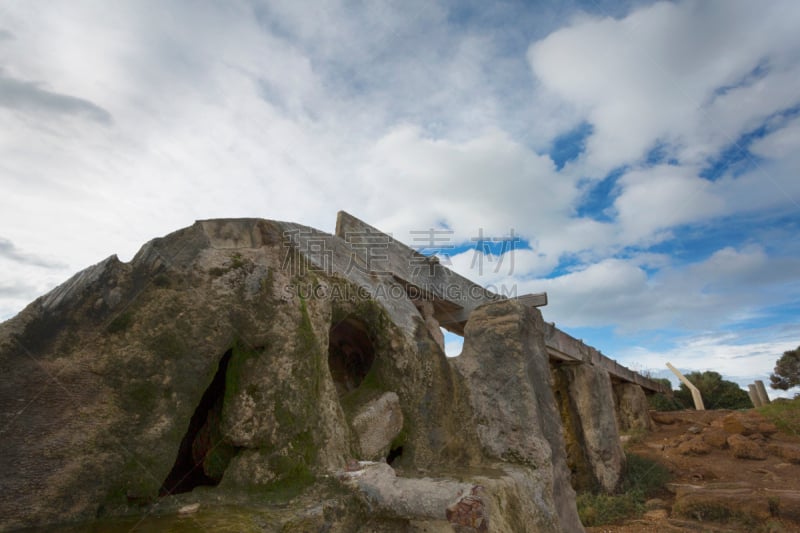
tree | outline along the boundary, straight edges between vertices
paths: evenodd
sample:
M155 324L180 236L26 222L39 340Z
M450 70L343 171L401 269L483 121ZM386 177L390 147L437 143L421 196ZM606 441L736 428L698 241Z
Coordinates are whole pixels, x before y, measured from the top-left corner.
M659 411L672 411L685 409L685 406L672 394L656 393L647 396L649 407L654 410ZM672 391L672 385L670 380L666 378L653 378L654 381L661 383L666 386L668 390Z
M748 395L737 383L723 379L719 373L713 371L691 372L684 376L697 387L701 394L706 409L741 409L753 407ZM683 405L692 406L694 405L690 390L681 382L680 389L673 394Z
M790 388L800 385L800 346L797 349L784 352L782 356L777 360L774 372L770 377L771 382L770 386L775 389L787 390Z

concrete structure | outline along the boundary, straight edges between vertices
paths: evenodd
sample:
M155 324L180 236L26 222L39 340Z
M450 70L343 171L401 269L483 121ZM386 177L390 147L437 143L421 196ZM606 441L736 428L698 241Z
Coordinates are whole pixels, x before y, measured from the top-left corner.
M764 383L760 380L756 380L754 383L760 401L762 405L770 404L770 400L767 393Z
M537 307L547 305L547 294L505 295L497 294L484 288L443 266L436 257L423 255L386 234L344 211L340 211L337 218L336 235L360 252L353 260L357 268L363 268L375 273L391 275L404 286L411 299L432 302L433 306L433 317L444 329L463 336L464 327L471 312L481 305L506 299L516 299L528 306ZM607 371L613 382L637 384L648 393L670 393L669 389L661 383L645 377L621 365L594 348L558 329L554 323L545 324L545 341L551 361L570 364L589 364Z
M668 362L666 365L679 379L690 390L697 410L705 410L703 400L700 392L695 385L688 380L680 371Z
M763 404L760 398L755 384L748 384L748 394L752 403L754 407L761 407Z

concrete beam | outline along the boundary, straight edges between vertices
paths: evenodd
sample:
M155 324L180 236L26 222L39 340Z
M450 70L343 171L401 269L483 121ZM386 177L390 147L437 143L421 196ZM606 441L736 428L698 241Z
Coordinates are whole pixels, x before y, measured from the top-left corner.
M404 286L409 298L431 300L434 306L434 317L443 328L463 336L465 325L472 311L484 304L507 299L480 286L440 264L437 258L423 255L408 246L344 211L339 211L336 224L336 236L348 243L353 251L357 266L377 275L391 275ZM663 385L638 374L603 355L599 351L568 335L551 324L545 324L545 342L549 356L553 359L570 363L586 363L601 367L615 379L638 384L646 390L652 392L668 392ZM529 307L539 307L547 305L548 301L546 292L513 297Z
M691 392L695 406L696 410L705 410L703 400L700 392L695 385L688 380L680 371L668 362L667 361L666 365L679 379L680 381L684 383Z

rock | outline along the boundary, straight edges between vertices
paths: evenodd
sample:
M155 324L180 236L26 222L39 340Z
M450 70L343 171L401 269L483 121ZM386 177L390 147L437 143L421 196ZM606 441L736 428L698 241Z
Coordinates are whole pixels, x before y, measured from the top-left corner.
M743 434L746 432L746 428L742 421L742 418L735 414L730 414L722 419L722 428L726 433L731 434Z
M643 520L654 521L659 521L667 519L669 515L668 511L665 509L654 509L646 511L643 515Z
M759 413L753 410L744 412L734 412L722 418L720 423L725 431L730 434L741 434L747 436L757 433L768 436L777 432L777 427L773 424L769 422Z
M409 519L447 519L448 509L458 503L467 495L472 495L476 486L473 484L444 479L418 478L407 478L397 477L393 469L385 463L374 463L366 465L357 477L353 477L350 483L353 487L357 488L370 505L376 507L380 512L396 518ZM482 498L475 496L473 501L479 502L479 508L483 508Z
M165 494L188 491L205 484L221 498L236 491L290 486L301 488L344 466L346 458L356 455L362 438L347 424L373 400L391 392L397 397L409 430L401 434L402 460L412 468L440 468L485 462L474 427L463 423L473 415L465 391L410 298L401 297L406 289L394 279L348 268L353 254L343 239L295 224L255 219L202 221L144 245L129 264L112 257L81 272L0 325L0 406L25 405L24 416L7 417L0 460L5 485L0 497L0 530L95 518L100 510L110 516L129 513ZM288 243L287 234L310 240L332 252L328 270L314 267L308 243ZM373 450L383 451L388 434L395 434L399 419L389 417ZM200 459L203 473L188 474Z
M702 428L701 428L697 426L690 426L687 430L688 433L694 434L698 434L702 432Z
M707 429L702 435L702 439L709 445L721 449L727 448L727 442L728 434L722 429L712 427Z
M553 368L553 385L560 408L565 434L569 466L574 471L573 484L578 490L602 490L612 494L619 484L625 459L618 432L616 414L603 406L614 405L614 396L609 374L597 366L586 365L563 365Z
M669 504L665 501L659 498L653 498L645 501L645 508L649 510L658 509L664 509L668 508Z
M771 454L781 458L790 463L796 464L800 464L800 447L794 444L779 442L772 442L767 447L767 451Z
M525 466L536 479L535 483L527 476L519 481L535 495L524 508L530 517L527 528L543 531L584 531L578 517L566 462L562 426L549 380L549 359L543 339L543 324L540 312L515 301L501 301L481 306L472 312L465 328L464 345L461 356L450 360L466 383L480 441L486 454L490 457ZM618 436L613 440L618 447Z
M403 428L403 417L399 398L395 392L388 392L358 409L352 421L352 425L357 437L362 459L375 460L381 458L385 458L390 449L390 445Z
M673 508L673 515L705 522L710 521L726 522L733 520L741 521L745 520L760 522L768 519L772 516L769 498L762 494L756 495L754 489L746 484L717 484L711 483L704 487L696 487L690 490L679 490Z
M466 324L463 355L455 360L446 359L430 302L414 305L408 283L363 267L347 240L292 223L255 219L206 220L145 244L128 264L113 257L80 272L0 326L0 414L4 418L0 530L35 528L47 530L53 523L152 513L165 496L190 492L205 502L193 521L253 494L276 527L286 531L375 531L431 530L581 532L568 466L561 418L550 381L550 366L541 313L517 300L499 300L473 310ZM594 482L608 491L616 486L623 461L608 372L587 362L556 372L563 379L570 424ZM627 391L629 421L642 421L638 391ZM403 473L427 472L426 477L400 477L384 460L391 461ZM365 456L377 462L352 462Z
M200 503L196 503L183 506L178 509L178 515L188 515L196 513L200 507Z
M764 460L767 456L763 447L758 443L738 434L728 436L727 442L734 456L741 459Z
M649 413L652 420L659 424L668 425L672 425L678 422L679 418L675 414L668 412L654 411L650 411Z
M646 431L652 429L653 424L649 412L649 405L643 389L638 385L631 383L621 383L613 386L616 409L618 428L619 432L638 431Z
M702 437L698 436L681 443L677 446L677 452L683 455L704 455L711 452L710 446L706 443Z

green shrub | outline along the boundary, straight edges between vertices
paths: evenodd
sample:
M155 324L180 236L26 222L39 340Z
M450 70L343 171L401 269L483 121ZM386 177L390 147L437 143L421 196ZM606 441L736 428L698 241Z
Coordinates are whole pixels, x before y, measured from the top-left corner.
M669 481L670 475L666 467L652 460L630 453L627 456L626 466L623 472L619 493L611 495L607 494L583 493L578 495L576 500L579 516L584 526L596 526L621 522L625 520L641 516L645 509L644 504L647 498L653 496L663 489L665 484Z
M674 396L670 396L662 393L657 393L648 396L647 398L650 409L657 411L673 411L686 409L681 401Z
M628 493L615 495L584 493L577 496L577 503L579 518L584 526L597 526L622 522L626 519L638 516L644 513L644 499L640 494Z
M621 489L624 492L638 492L642 493L644 497L649 497L662 490L670 478L669 470L663 465L655 461L629 452L626 457L626 462Z

